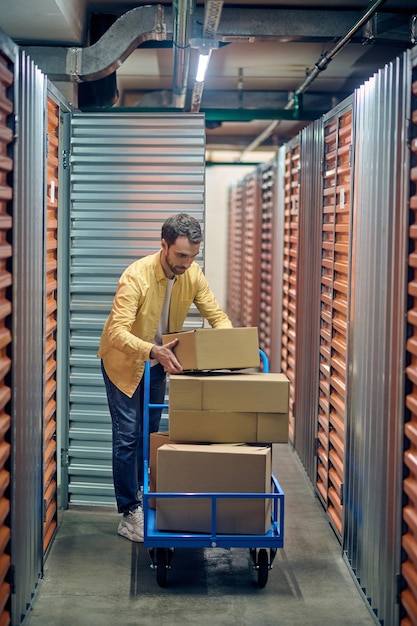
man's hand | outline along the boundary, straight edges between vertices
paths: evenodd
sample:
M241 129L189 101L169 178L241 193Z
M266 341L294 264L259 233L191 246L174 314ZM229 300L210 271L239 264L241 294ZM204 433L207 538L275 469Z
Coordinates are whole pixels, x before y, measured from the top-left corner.
M184 370L175 355L173 351L174 347L178 344L178 339L173 340L173 341L161 346L154 345L152 349L152 358L155 358L164 368L165 372L172 374L176 374L180 373Z

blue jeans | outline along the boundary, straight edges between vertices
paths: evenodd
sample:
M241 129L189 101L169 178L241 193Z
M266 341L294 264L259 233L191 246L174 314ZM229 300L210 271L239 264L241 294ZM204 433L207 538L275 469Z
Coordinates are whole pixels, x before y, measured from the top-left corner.
M143 483L143 408L144 376L131 398L119 390L110 380L105 371L103 363L101 363L102 370L112 422L112 464L115 493L118 511L125 514L137 508L139 504L138 492ZM164 404L166 381L166 375L163 368L159 363L150 368L150 404ZM149 432L158 432L162 409L149 409Z

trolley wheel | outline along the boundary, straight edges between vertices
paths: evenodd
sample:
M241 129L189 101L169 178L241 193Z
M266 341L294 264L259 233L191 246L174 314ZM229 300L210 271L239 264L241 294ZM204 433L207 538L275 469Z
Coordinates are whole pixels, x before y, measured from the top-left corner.
M165 587L166 585L167 558L167 554L165 548L158 548L156 558L156 566L157 572L156 576L157 578L157 582L160 587Z
M269 568L268 558L268 554L266 549L260 549L258 555L257 570L258 568L258 586L263 589L267 584Z

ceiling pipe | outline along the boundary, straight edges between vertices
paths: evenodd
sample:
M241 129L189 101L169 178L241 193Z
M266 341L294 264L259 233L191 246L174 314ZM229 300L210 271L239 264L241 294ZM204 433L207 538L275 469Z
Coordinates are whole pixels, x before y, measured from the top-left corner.
M363 15L338 43L326 53L320 57L319 61L315 63L314 69L308 75L301 85L297 88L284 108L285 110L289 110L298 104L300 95L304 93L321 72L326 69L328 65L340 51L341 49L345 47L356 32L375 14L377 10L386 0L374 0L367 10ZM271 135L281 122L281 120L275 120L257 137L243 150L239 158L239 162L249 152L253 151L266 139Z
M194 4L193 0L174 0L173 29L173 77L172 106L177 109L184 109L186 101L187 88L191 58L190 37L190 31L191 15L194 8Z
M215 39L219 26L223 5L223 0L206 0L205 9L203 31L203 40L193 40L193 47L199 48L199 53L206 55L210 58L212 49L218 47L218 43ZM200 108L204 86L204 80L197 80L197 76L195 77L191 101L190 112L198 112Z
M170 13L161 5L135 7L117 19L114 23L94 45L83 47L25 46L25 50L45 74L53 81L72 81L76 83L97 80L107 76L116 70L138 46L149 40L162 41L171 39L172 26L168 18L168 29L165 23L165 15L171 17Z

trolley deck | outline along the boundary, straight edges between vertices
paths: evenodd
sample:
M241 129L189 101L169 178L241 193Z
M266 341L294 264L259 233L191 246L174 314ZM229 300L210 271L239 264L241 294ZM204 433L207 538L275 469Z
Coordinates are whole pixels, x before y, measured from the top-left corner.
M144 546L148 548L151 559L151 566L157 570L157 583L163 587L166 583L166 572L170 567L174 549L182 547L211 548L249 548L254 567L258 573L258 587L266 586L268 577L277 549L283 547L284 537L284 494L273 472L271 478L271 493L201 492L196 493L168 492L149 492L149 480L144 480L143 499L144 521ZM208 533L159 531L156 527L156 511L148 506L150 498L198 498L211 500L211 529ZM269 530L264 534L229 534L217 533L216 522L217 501L223 498L251 498L271 500L271 522ZM150 404L150 364L146 361L145 366L144 410L143 416L144 458L144 477L149 476L149 408L167 408L168 404ZM267 356L260 350L265 374L269 371Z

